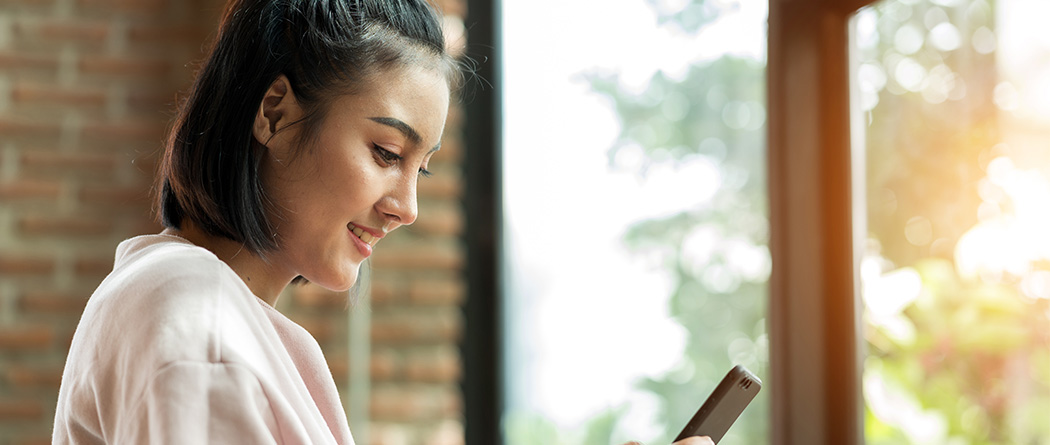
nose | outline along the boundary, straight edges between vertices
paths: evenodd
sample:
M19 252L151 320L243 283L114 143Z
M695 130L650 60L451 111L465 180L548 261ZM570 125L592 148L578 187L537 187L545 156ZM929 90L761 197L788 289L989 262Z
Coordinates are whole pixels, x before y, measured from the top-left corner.
M392 230L398 226L412 224L416 219L418 215L417 198L417 184L418 178L413 175L407 175L409 176L400 180L392 187L388 193L383 196L376 205L378 210L387 220L386 227Z

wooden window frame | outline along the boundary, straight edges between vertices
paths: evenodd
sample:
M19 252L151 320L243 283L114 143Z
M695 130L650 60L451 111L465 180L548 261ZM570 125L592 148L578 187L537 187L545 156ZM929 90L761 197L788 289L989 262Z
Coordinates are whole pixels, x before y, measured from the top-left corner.
M774 444L864 444L861 379L862 347L857 270L865 222L862 197L863 183L862 145L851 143L851 118L849 20L858 9L871 4L874 0L770 0L767 79L769 116L768 162L772 269L770 284L771 437Z

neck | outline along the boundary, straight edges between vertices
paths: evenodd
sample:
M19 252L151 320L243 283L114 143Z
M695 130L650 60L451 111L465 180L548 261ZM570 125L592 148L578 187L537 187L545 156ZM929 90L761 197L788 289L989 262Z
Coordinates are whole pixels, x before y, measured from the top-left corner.
M272 262L267 261L245 248L243 244L223 237L219 237L207 234L191 222L185 221L180 229L167 228L161 233L181 237L198 246L209 250L230 267L241 279L253 294L271 306L275 305L280 294L291 281L295 277L288 273L284 273Z

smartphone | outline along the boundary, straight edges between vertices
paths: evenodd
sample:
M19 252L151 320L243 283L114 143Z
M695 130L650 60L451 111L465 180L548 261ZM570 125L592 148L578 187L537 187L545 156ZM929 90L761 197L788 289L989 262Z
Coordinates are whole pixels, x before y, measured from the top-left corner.
M709 436L715 443L719 442L746 407L755 397L761 388L761 381L752 373L741 365L737 365L729 371L678 436L674 440L675 442L693 436Z

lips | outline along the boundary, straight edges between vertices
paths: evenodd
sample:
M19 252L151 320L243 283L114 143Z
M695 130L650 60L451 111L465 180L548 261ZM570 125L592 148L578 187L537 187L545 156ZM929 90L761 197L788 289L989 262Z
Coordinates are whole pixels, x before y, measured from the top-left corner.
M363 229L351 223L347 225L352 233L363 241L371 247L374 247L377 242L382 238L382 234L373 234L371 231Z

